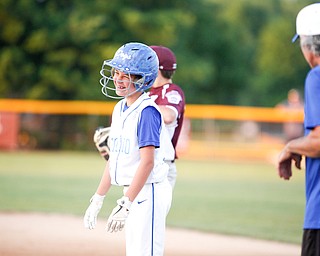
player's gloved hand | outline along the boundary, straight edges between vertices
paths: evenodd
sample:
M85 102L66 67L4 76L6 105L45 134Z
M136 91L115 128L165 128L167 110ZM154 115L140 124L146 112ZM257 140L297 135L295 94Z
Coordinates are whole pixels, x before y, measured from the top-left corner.
M111 127L98 127L95 131L93 138L93 140L101 156L102 156L107 160L109 159L109 155L110 149L108 143L109 135Z
M123 197L117 200L117 204L118 204L113 210L111 214L108 219L106 230L111 233L114 232L121 231L123 228L125 224L126 218L128 217L130 208L132 203L129 199L128 197L123 196Z
M90 200L90 204L86 211L83 221L84 221L84 224L85 228L90 229L94 229L96 225L97 220L97 216L100 211L101 207L102 207L105 196L102 196L96 193L95 193Z

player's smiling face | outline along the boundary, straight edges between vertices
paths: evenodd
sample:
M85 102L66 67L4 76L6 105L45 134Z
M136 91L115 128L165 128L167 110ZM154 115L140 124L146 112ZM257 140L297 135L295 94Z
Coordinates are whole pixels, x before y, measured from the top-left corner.
M113 79L115 86L117 95L122 97L126 97L126 96L131 94L132 93L136 90L135 88L134 81L135 77L132 75L122 72L118 70L114 70L113 75Z

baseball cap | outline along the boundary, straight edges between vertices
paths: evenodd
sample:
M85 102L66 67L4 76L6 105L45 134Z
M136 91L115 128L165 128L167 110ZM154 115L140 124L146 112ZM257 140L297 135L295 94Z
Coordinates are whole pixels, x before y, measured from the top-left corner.
M162 46L150 46L156 53L158 57L159 61L159 69L162 70L166 70L171 71L176 70L177 66L176 62L176 58L174 54L169 48Z
M292 38L292 42L295 42L300 35L308 35L306 36L315 35L320 35L320 3L315 3L310 5L309 5L300 10L300 11L297 16L296 21L296 33L294 37Z

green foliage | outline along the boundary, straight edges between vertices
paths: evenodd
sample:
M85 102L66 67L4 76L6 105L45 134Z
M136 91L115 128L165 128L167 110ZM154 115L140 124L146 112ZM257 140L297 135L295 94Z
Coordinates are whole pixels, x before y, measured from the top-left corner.
M152 45L157 44L168 46L176 53L178 61L178 70L173 80L184 88L188 103L272 106L285 97L288 89L295 87L302 89L305 75L308 68L297 46L289 43L294 31L295 18L300 8L311 2L306 0L300 1L276 0L263 1L249 0L226 1L220 0L198 0L131 1L125 0L114 1L92 0L53 1L43 0L30 1L24 0L6 0L1 2L0 15L0 97L41 99L86 100L106 100L100 91L99 72L103 60L111 58L116 50L123 44L130 41L137 41Z
M267 163L241 162L203 161L189 161L181 158L177 163L178 177L174 193L172 206L167 219L168 226L193 229L209 232L213 232L295 243L300 243L303 218L304 198L303 171L295 171L291 181L286 182L278 178L274 166ZM47 212L73 214L82 216L88 206L90 198L95 191L103 171L105 162L98 153L61 152L49 152L16 152L10 153L0 152L0 211L11 211ZM112 209L116 200L122 193L122 188L113 186L107 196L100 216L106 216Z

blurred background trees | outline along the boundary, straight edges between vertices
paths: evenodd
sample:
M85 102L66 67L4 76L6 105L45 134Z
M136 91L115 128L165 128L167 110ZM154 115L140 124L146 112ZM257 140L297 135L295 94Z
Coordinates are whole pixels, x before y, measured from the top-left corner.
M304 80L309 68L304 60L299 48L299 43L292 44L291 39L295 32L295 19L298 12L302 7L312 2L304 0L269 0L265 1L251 0L161 0L119 0L115 1L101 0L1 0L0 8L0 98L10 98L56 100L92 100L103 101L110 100L102 95L99 80L103 60L112 58L116 50L126 42L142 42L149 45L163 45L171 48L177 56L179 66L173 81L183 87L188 104L216 104L272 107L287 97L289 89L296 88L303 92ZM21 147L32 148L62 149L94 149L92 143L92 135L96 126L109 124L109 117L101 116L51 115L37 115L25 113L20 115L19 143ZM193 122L193 132L199 127ZM204 129L211 127L207 122ZM210 128L210 137L214 136Z
M177 56L179 66L174 80L184 88L188 103L263 106L273 106L284 98L290 88L303 89L304 78L308 69L297 44L291 44L291 39L295 31L295 18L298 10L312 1L276 0L261 1L253 0L168 0L158 1L138 0L134 1L126 0L111 1L99 0L69 0L3 0L0 4L0 98L11 98L81 100L106 100L100 92L99 73L103 60L112 57L116 49L126 42L135 41L151 44L160 44L172 48Z

